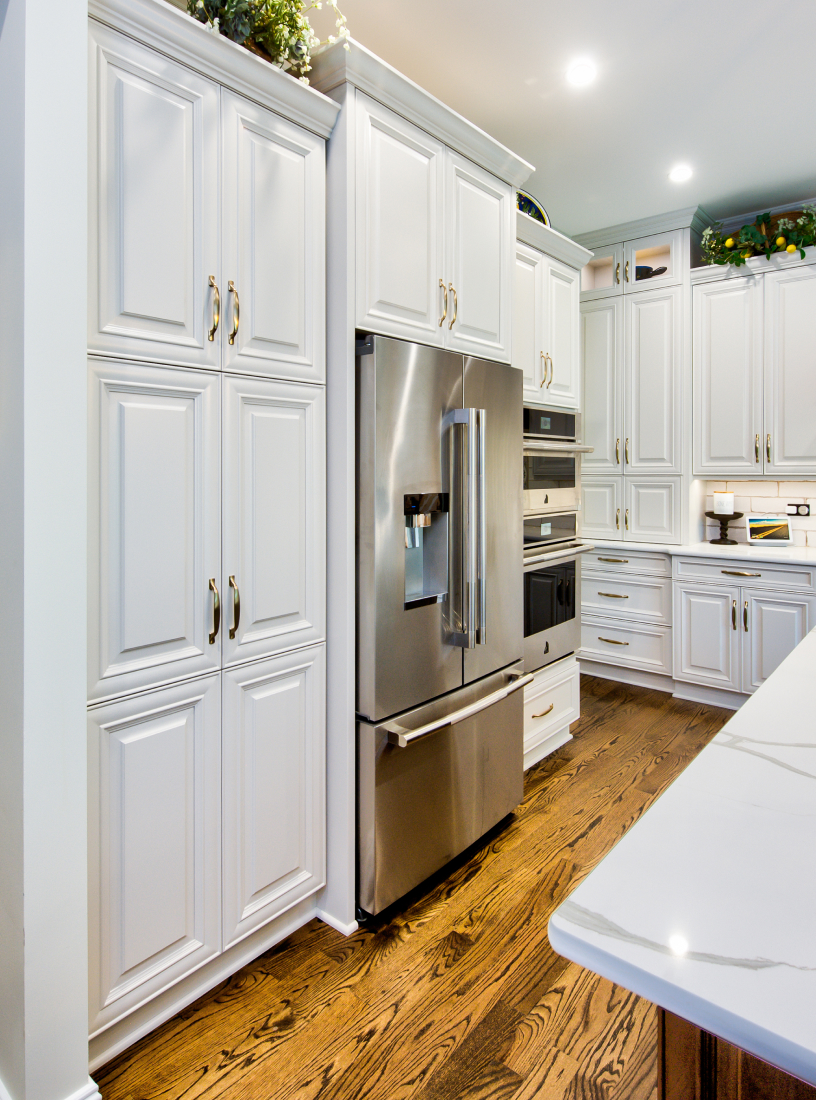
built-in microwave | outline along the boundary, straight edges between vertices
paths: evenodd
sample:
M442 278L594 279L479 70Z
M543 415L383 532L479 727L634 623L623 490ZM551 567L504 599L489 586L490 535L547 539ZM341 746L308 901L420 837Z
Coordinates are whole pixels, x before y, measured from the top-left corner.
M523 474L524 516L578 511L580 507L580 474L581 454L592 449L579 444L577 434L580 428L580 414L559 410L524 405Z

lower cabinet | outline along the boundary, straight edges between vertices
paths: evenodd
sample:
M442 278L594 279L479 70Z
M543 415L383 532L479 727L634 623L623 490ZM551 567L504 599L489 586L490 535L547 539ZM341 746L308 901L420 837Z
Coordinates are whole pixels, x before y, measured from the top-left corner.
M525 770L571 739L570 724L580 718L580 671L576 656L570 655L535 672L535 681L525 686L524 705L524 766Z
M90 1033L93 1037L324 885L325 686L324 645L317 645L94 707L89 710Z

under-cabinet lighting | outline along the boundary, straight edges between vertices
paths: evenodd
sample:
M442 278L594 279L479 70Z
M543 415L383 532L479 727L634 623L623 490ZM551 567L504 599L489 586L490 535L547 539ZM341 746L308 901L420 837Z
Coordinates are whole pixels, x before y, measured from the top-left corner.
M581 59L573 62L567 70L566 77L568 82L575 86L584 86L590 84L595 78L597 74L597 70L595 64L591 61L587 59Z

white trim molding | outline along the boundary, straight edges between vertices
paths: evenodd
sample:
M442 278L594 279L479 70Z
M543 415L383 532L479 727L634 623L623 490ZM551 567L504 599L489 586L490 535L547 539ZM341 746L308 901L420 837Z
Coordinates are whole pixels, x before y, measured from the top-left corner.
M359 925L356 920L349 923L344 923L340 921L331 914L319 908L315 911L315 916L331 927L345 936L350 936L358 929Z
M692 268L690 275L691 285L721 280L731 280L760 275L769 272L800 266L816 264L816 245L805 249L805 257L803 261L798 251L792 254L785 252L774 253L771 257L757 256L748 259L744 265L739 266L715 264Z
M706 226L712 224L712 218L700 207L694 206L576 235L575 241L588 248L593 249L673 230L689 228L694 235L699 235Z
M523 212L517 210L516 221L516 239L538 250L553 258L557 259L578 270L584 267L594 255L591 251L550 227L546 226Z

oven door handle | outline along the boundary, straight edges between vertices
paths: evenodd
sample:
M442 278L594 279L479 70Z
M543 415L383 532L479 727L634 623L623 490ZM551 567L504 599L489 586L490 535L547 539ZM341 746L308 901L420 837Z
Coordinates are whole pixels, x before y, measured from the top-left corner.
M525 437L523 441L523 449L539 452L549 452L554 454L575 453L590 453L594 451L594 447L578 443L537 440L531 438Z
M411 744L440 729L457 724L485 710L523 688L535 679L534 674L510 673L513 678L510 683L477 701L449 714L428 723L413 730L408 730L396 723L385 723L376 727L375 733L385 733L390 744L399 748L406 748Z
M594 549L594 544L588 543L579 546L575 546L538 555L524 558L523 567L525 572L543 565L557 565Z

